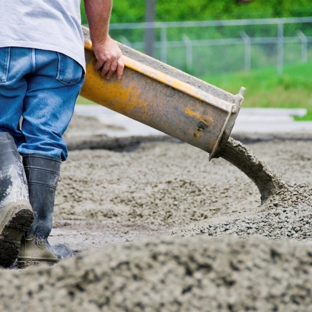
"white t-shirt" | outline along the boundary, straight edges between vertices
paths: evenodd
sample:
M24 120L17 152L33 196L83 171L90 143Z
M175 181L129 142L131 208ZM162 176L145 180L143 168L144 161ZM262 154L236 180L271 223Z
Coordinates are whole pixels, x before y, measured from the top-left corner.
M85 64L83 38L81 27L80 4L81 0L35 0L31 1L27 0L1 0L0 5L0 47L6 47L10 46L41 49L53 51L62 53L74 59L85 68Z

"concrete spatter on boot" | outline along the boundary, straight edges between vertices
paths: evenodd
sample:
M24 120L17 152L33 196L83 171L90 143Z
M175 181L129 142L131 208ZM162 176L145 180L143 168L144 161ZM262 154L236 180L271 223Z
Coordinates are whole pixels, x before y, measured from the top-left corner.
M28 230L33 220L33 213L28 201L25 200L21 200L16 202L8 204L0 210L0 265L7 267L13 264L18 255L20 246L20 242L24 233Z
M30 201L35 217L31 226L21 243L21 249L18 259L19 263L34 264L38 264L41 262L50 262L54 263L61 259L67 258L73 256L73 253L69 247L61 244L52 247L47 240L52 228L55 193L56 188L60 172L61 160L57 158L38 154L23 155L23 164L25 171L28 184Z
M1 193L0 209L6 206L11 203L16 202L22 199L29 200L28 189L26 182L21 181L21 177L24 177L24 172L22 166L16 166L16 163L9 166L6 171L2 172L0 175L0 179L3 184L0 189L4 189L2 195Z
M46 239L37 237L32 235L22 239L20 251L18 259L18 267L23 268L32 265L39 265L45 263L53 264L58 262L57 256L48 248L49 246Z
M21 250L18 259L17 266L20 268L24 268L35 265L38 266L38 265L47 264L52 265L56 263L62 259L73 257L74 255L72 251L68 246L61 244L51 246L46 238L42 237L37 237L32 235L22 239Z

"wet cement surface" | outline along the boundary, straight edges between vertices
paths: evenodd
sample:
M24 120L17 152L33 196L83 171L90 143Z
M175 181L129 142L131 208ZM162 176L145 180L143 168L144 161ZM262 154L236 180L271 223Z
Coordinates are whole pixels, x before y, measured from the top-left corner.
M246 145L277 177L281 177L287 186L278 191L261 205L260 193L256 185L244 174L233 165L221 158L208 162L208 154L185 143L153 141L136 146L131 152L116 152L112 150L71 150L68 162L63 163L60 182L57 191L54 228L51 237L51 242L68 243L78 254L75 258L64 261L53 267L32 268L22 271L0 271L1 305L6 311L15 311L22 308L35 311L77 310L100 311L281 311L311 311L312 231L311 174L312 142L296 140L273 140ZM66 135L69 143L77 129L81 130L79 136L80 140L92 141L86 125L91 122L93 128L100 129L104 127L91 118L75 117Z
M270 197L275 194L279 191L287 188L287 185L282 180L279 176L272 171L251 152L245 145L238 141L230 137L225 146L220 154L220 158L221 157L238 168L241 171L247 175L256 185L261 195L261 203L264 203Z

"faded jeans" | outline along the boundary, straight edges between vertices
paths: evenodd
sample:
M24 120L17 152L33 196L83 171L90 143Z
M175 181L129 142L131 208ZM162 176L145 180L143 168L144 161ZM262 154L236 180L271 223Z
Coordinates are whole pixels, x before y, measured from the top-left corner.
M75 103L84 79L84 70L76 61L60 53L49 51L26 48L12 47L0 48L0 132L8 132L13 136L20 154L40 154L66 160L68 155L67 146L62 137L73 115Z

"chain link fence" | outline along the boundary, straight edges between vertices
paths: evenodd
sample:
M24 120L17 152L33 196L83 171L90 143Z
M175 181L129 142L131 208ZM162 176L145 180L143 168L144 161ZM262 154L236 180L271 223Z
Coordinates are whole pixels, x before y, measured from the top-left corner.
M122 43L142 52L146 51L145 37L147 32L154 37L153 44L153 57L182 70L197 76L212 75L243 70L247 71L259 68L275 66L278 74L282 74L284 65L312 61L312 17L300 18L265 19L191 22L145 23L127 24L111 24L110 29L111 36Z

